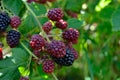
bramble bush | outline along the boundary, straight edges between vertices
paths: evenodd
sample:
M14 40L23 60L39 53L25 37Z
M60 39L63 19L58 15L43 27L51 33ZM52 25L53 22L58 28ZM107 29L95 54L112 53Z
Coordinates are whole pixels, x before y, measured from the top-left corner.
M119 39L120 33L120 0L1 0L0 3L0 80L74 80L120 80L120 52L119 48L120 44L120 37Z

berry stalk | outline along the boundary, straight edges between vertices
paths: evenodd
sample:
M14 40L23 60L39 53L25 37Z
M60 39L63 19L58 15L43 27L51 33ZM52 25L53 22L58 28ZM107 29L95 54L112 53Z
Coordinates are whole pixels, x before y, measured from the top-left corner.
M28 10L29 10L34 17L37 23L40 28L41 31L44 35L48 42L50 42L50 41L46 34L42 28L42 26L38 19L36 15L28 5L24 0L23 2Z

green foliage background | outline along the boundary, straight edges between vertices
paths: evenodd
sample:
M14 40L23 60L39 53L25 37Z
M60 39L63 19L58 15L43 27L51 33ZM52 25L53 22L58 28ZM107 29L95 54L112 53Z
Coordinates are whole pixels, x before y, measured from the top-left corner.
M41 24L44 24L48 19L45 15L49 9L57 7L59 7L63 9L65 14L64 19L69 23L68 27L72 27L78 29L80 33L80 37L78 43L79 44L74 45L75 49L79 52L79 56L78 60L74 62L73 66L69 67L64 67L61 69L55 69L55 73L58 78L58 79L63 80L120 80L120 0L57 0L57 2L52 3L48 3L49 7L46 5L32 3L28 5L34 12L38 17ZM20 45L17 47L12 49L12 53L11 51L12 56L0 61L0 72L4 75L0 76L0 80L18 80L20 76L20 74L24 75L28 75L30 71L24 70L28 65L29 57L30 56L26 50ZM28 37L28 35L31 35L35 33L39 33L39 28L35 20L33 15L28 11L24 4L22 0L2 0L4 4L4 5L8 10L16 15L20 16L22 19L22 23L19 28L19 30L23 36ZM33 71L32 67L36 66L33 61L32 63L31 61L30 74L30 80L53 80L53 76L49 74L45 74L42 70L40 65L36 67L37 71ZM72 18L66 14L67 9L68 10L72 11L78 14L78 18ZM29 47L28 45L28 41L25 41L24 38L21 38L22 43L24 43ZM5 43L5 39L1 37L0 40L1 41ZM7 44L5 44L5 48L3 49L7 50ZM83 7L87 5L87 8Z

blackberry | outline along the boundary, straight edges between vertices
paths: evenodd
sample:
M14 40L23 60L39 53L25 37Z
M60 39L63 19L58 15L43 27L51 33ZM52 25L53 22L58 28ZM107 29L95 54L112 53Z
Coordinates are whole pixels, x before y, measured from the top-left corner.
M41 50L42 48L45 44L45 40L42 36L38 34L34 34L31 38L30 43L31 48L37 50Z
M19 28L17 27L21 24L21 20L20 17L16 16L13 16L11 19L10 24L12 28Z
M65 50L66 47L64 43L60 41L52 41L52 42L47 44L46 46L47 50L48 53L53 56L58 58L63 57L66 55L66 48Z
M34 0L34 2L42 4L44 4L48 1L46 0Z
M20 79L18 80L29 80L29 78L27 77L20 77Z
M2 47L1 49L0 47L0 60L3 59Z
M33 53L38 57L40 57L40 50L33 50Z
M52 23L50 22L46 22L42 27L44 31L48 34L52 28Z
M52 73L54 70L54 62L51 60L45 60L43 63L42 68L44 72L48 73Z
M10 18L6 12L0 12L0 32L4 32L7 28L10 23Z
M58 20L62 19L63 15L63 11L59 8L55 8L50 10L49 10L47 15L50 20L55 21L60 21Z
M62 20L57 21L55 25L57 25L55 26L63 30L66 28L67 28L68 24L67 22L61 19Z
M8 45L12 48L16 47L19 43L20 35L21 34L17 31L15 30L12 30L8 31L6 40L7 40Z
M58 64L62 66L69 66L73 64L74 60L74 55L70 49L68 48L66 48L66 55L62 58L57 58L53 56L52 57L53 60Z
M49 2L55 2L57 0L46 0Z
M69 48L74 55L74 59L77 59L78 57L78 53L73 47L69 47Z
M64 31L62 34L63 39L64 39L69 42L73 42L77 40L78 40L79 34L79 33L76 29L70 28L69 29Z
M34 0L27 0L28 3L34 2Z

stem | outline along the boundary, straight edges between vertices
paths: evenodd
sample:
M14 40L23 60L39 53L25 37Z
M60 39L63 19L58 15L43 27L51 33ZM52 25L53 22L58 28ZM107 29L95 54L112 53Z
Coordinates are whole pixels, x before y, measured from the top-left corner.
M48 42L50 42L50 41L45 32L43 31L42 26L38 19L36 15L28 5L24 0L23 2L28 10L29 10L34 17L34 19L35 19L37 23L40 28L41 31L44 35Z
M20 42L20 43L24 48L27 52L35 58L38 59L38 57L31 52L24 44L25 43Z
M54 73L52 73L53 76L55 80L59 80L58 79Z

